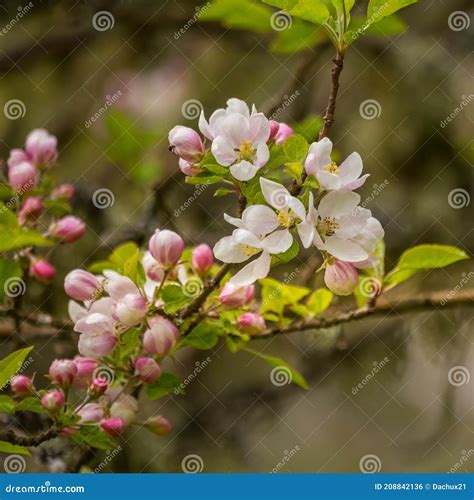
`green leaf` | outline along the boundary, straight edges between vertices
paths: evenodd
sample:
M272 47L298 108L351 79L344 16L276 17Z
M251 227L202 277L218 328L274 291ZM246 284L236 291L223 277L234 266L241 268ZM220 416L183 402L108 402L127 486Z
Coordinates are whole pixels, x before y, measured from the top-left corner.
M0 452L2 453L13 454L19 454L29 456L31 456L29 450L25 447L9 443L4 441L0 441Z
M161 298L165 303L164 309L167 314L173 314L179 310L187 303L193 298L188 296L184 292L182 287L178 285L166 285L161 291Z
M263 313L269 312L273 312L282 317L285 306L289 305L296 304L311 291L304 287L288 285L272 278L266 278L258 281L262 285L261 298L262 305L261 309Z
M331 303L333 298L333 294L328 290L323 288L316 290L310 295L306 305L311 311L312 315L319 315L327 309Z
M309 147L308 143L305 138L298 134L294 134L287 138L287 139L283 144L283 150L287 158L287 161L292 162L303 163L306 157Z
M221 330L217 327L208 323L202 323L192 330L189 335L185 337L183 341L183 345L188 345L193 347L197 349L206 350L210 349L216 345L218 341L218 338Z
M171 393L180 394L184 394L184 389L180 386L182 385L179 379L174 374L168 373L162 373L160 377L154 384L146 385L146 391L148 398L152 400L156 400L161 398Z
M299 245L296 240L293 240L291 247L286 251L279 254L272 254L271 265L274 266L288 262L295 258L299 252Z
M323 40L321 32L310 23L296 19L294 19L292 24L287 29L277 32L277 34L270 46L272 51L279 53L293 53L313 47L314 45ZM295 132L300 133L296 129Z
M226 196L226 195L234 193L234 191L230 189L224 188L220 188L216 190L213 195L215 197L219 197Z
M397 15L393 15L377 20L377 18L369 18L371 19L360 18L354 19L350 26L350 28L344 35L344 39L348 44L352 43L362 36L368 35L373 36L390 36L397 35L404 32L407 27L406 23Z
M32 246L51 246L54 242L46 238L36 231L24 229L19 227L15 228L0 225L0 252L4 252L21 248Z
M138 246L133 242L126 242L113 250L109 257L109 261L114 265L114 270L124 273L130 259L135 260L139 251Z
M185 181L188 184L194 185L198 184L203 185L208 185L217 183L223 181L222 176L213 174L209 172L204 172L194 176L186 176Z
M23 399L16 404L15 411L27 411L40 414L44 414L45 410L41 404L39 398L32 396Z
M80 426L79 432L71 436L72 440L78 444L84 446L88 445L99 449L106 450L114 449L116 447L116 443L103 431L99 427L91 426Z
M6 395L0 395L0 414L13 414L15 410L14 411L16 403L17 402L10 397Z
M323 0L262 0L267 4L278 7L288 12L289 14L318 25L324 24L329 19L329 12Z
M71 212L71 207L68 201L63 199L56 199L52 200L46 200L43 202L46 209L49 214L57 217L61 217L66 215Z
M310 114L303 120L299 122L291 125L296 134L303 136L308 142L313 142L318 135L322 127L323 123L323 119L318 115L314 114Z
M280 358L264 354L249 348L243 349L257 356L276 369L281 371L280 376L288 379L288 383L292 382L300 387L305 389L309 389L307 382L303 376L287 362ZM276 378L279 375L275 373Z
M288 168L283 171L288 174L291 177L295 179L299 180L303 171L303 167L302 163L298 162L288 162L284 165Z
M417 2L417 0L369 0L367 15L367 19L374 18L378 20L393 14L399 10L413 4Z
M3 388L9 381L18 371L21 368L26 357L30 352L33 348L32 346L15 351L0 361L0 388Z
M120 360L125 360L140 349L141 330L137 328L131 328L123 334L120 338L118 355Z
M0 303L3 303L5 296L5 289L9 287L7 281L16 278L20 278L22 275L22 270L20 266L17 262L3 258L0 258ZM19 280L17 284L20 284Z
M203 169L207 170L213 174L215 174L219 176L225 176L229 173L229 169L220 165L216 163L207 163L202 166Z

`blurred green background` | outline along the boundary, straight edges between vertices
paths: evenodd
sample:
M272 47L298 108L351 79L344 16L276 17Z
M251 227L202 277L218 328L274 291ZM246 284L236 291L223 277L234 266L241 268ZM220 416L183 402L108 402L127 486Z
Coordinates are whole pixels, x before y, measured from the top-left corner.
M156 226L175 229L191 244L205 241L212 244L229 230L221 214L237 210L234 199L212 197L212 187L198 191L177 173L177 158L168 152L167 131L176 124L197 127L197 109L203 107L207 116L231 97L238 97L264 111L273 107L280 97L289 103L275 118L295 126L304 120L306 134L317 136L315 125L327 102L333 49L324 42L295 53L278 53L270 49L276 30L235 30L213 21L195 20L208 4L190 1L44 1L21 5L4 1L0 7L0 102L2 110L10 100L20 100L24 108L17 119L8 119L4 111L0 121L0 158L7 159L9 149L22 146L29 130L43 126L58 137L60 153L56 174L61 181L73 183L77 190L75 209L88 225L88 235L75 246L55 248L49 257L59 269L53 289L29 289L29 304L64 317L67 301L62 289L62 279L69 270L105 256L116 244L131 238L144 242ZM209 355L212 360L191 384L184 398L175 396L153 403L143 401L144 414L160 411L174 422L175 433L159 440L142 430L130 431L122 451L109 463L107 471L181 471L183 458L195 454L201 458L205 472L341 472L359 472L362 458L375 454L384 472L446 472L460 462L459 472L474 471L473 309L441 310L346 325L322 332L299 334L283 339L256 342L257 348L286 357L308 377L311 387L307 393L292 385L272 386L268 368L248 354L231 355L221 346ZM409 246L427 241L455 245L472 254L474 247L472 202L456 208L450 201L454 189L472 196L474 148L473 135L474 8L471 0L423 1L401 12L408 30L395 36L366 37L351 46L346 57L334 125L330 135L341 158L357 149L371 177L359 193L386 230L387 267ZM452 289L473 267L470 261L441 270L419 275L392 293L408 296L423 290ZM34 371L43 372L54 357L74 355L76 336L37 341L41 359L35 362ZM55 442L28 461L28 471L54 469L65 451ZM174 367L184 380L209 353L185 352ZM448 383L448 371L454 366L466 366L473 376L469 383L458 387ZM103 210L93 205L93 194L102 188L111 191L113 203ZM453 31L447 20L454 11L461 11L469 21L467 28ZM309 254L302 254L297 262L277 275L305 270ZM382 369L360 391L353 388L387 357ZM1 355L11 352L10 344L0 343ZM104 458L100 453L89 461L92 468ZM367 100L376 112L367 118ZM309 59L308 67L300 75L297 69ZM23 8L24 14L17 23L10 23ZM454 112L465 99L470 101L460 112ZM154 186L166 183L154 197ZM311 283L321 285L319 275Z

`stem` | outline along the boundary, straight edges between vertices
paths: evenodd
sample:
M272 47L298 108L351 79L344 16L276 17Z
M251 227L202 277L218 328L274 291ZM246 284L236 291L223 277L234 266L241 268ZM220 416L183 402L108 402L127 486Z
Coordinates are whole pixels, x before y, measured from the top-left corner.
M0 434L0 441L5 441L14 444L27 447L33 447L38 446L42 443L56 437L60 434L60 430L53 426L49 429L41 434L34 436L25 437L16 435L13 431L8 431Z

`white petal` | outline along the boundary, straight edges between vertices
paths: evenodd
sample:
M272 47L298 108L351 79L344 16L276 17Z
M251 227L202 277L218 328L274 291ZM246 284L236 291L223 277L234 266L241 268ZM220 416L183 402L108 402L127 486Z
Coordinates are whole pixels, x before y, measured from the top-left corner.
M291 197L289 201L289 209L295 213L301 220L305 220L305 209L303 204L299 199L295 197Z
M236 98L229 98L226 103L227 105L227 113L239 113L245 116L245 117L249 117L250 113L249 108L246 102L240 99Z
M233 113L226 116L226 117L220 124L220 134L226 137L231 144L233 148L239 148L242 141L248 140L250 139L249 120L241 114L237 113Z
M255 282L256 280L261 279L267 276L270 270L271 256L265 252L263 252L260 257L249 263L234 276L230 280L229 282L237 286L246 286L251 284Z
M355 190L362 186L370 175L371 174L366 174L357 179L346 184L344 184L344 179L342 180L343 182L343 187L344 189Z
M246 261L249 257L244 251L240 244L236 242L232 236L224 237L216 243L213 249L214 254L217 259L229 263L238 263Z
M211 150L217 161L220 165L227 166L231 165L237 158L237 154L234 149L230 141L224 135L218 135L214 140L212 144Z
M343 261L354 262L361 261L367 259L369 255L363 248L353 241L340 239L334 236L326 238L325 245L327 251L333 256L338 259Z
M363 166L362 158L357 152L353 152L344 160L340 166L341 175L347 183L358 179L362 172Z
M260 167L251 163L245 160L231 166L230 171L233 177L240 181L247 181L253 178L259 169Z
M287 210L288 206L291 196L287 189L283 185L278 183L262 177L260 180L260 185L265 199L269 205L279 210Z
M335 235L340 238L344 239L348 239L358 235L363 231L367 224L368 219L370 218L371 214L370 210L359 207L356 207L353 211L348 214L341 216L338 220L339 228L335 230Z
M209 124L204 115L204 111L201 111L198 124L199 129L204 136L211 140L215 138L212 132Z
M331 159L332 143L329 138L324 138L318 142L312 143L309 149L307 157L305 161L305 170L307 174L311 175L315 175L317 171L321 170L322 167L331 163Z
M256 164L260 166L261 167L266 164L269 158L269 149L266 143L262 142L258 144L256 152L256 161L255 159Z
M73 322L77 322L80 319L86 316L87 316L87 308L83 307L76 302L71 300L68 304L68 312L70 317Z
M341 178L339 175L328 172L324 170L320 170L316 172L316 177L321 187L326 190L336 190L341 188L342 184Z
M271 254L276 254L284 252L290 248L293 242L293 238L290 231L286 229L276 231L265 238L261 243L263 250Z
M314 234L316 231L314 225L308 222L303 222L297 225L297 231L302 243L304 248L309 248L313 242Z
M231 216L225 213L224 214L224 219L229 223L237 227L242 227L243 225L243 223L241 219L234 217Z
M324 196L319 205L319 214L323 217L337 217L351 212L358 204L360 200L360 196L352 191L342 190L333 191Z
M264 143L268 140L270 132L270 128L269 121L262 112L261 113L253 114L250 118L249 123L251 139L254 144Z
M271 208L264 205L252 205L245 209L242 215L242 222L244 227L256 235L263 236L268 234L276 229L279 225L276 214Z
M262 244L261 240L253 233L245 229L237 229L233 232L232 236L236 242L240 244L247 245L257 249L261 248Z

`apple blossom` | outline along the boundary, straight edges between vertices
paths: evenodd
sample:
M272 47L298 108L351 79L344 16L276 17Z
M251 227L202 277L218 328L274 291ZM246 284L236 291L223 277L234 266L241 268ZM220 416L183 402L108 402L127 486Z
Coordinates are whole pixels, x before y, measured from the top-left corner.
M10 186L14 189L18 191L29 191L35 187L38 183L39 177L37 169L34 165L27 161L22 161L24 162L17 163L9 167L8 172L8 178Z
M21 396L26 396L32 391L33 387L33 383L31 378L24 375L16 375L11 378L10 382L10 386L12 390L16 395Z
M145 317L147 310L147 301L138 293L131 293L123 296L116 304L115 315L120 322L128 326L134 326L142 322Z
M150 353L162 355L168 353L175 344L179 336L179 331L175 325L168 319L160 316L156 316L148 319L149 327L145 332L143 339L143 344L146 351Z
M67 295L75 300L84 301L93 299L101 287L101 284L97 278L92 274L79 268L68 273L65 278L64 285L64 289Z
M184 250L184 242L180 236L176 232L168 230L159 230L157 229L149 241L149 250L156 261L164 267L172 267L178 263Z
M102 406L98 403L88 403L78 410L77 409L77 413L81 418L80 423L84 423L94 421L100 421L104 416L104 410Z
M115 437L119 436L124 429L125 425L123 421L120 417L111 417L113 418L104 419L100 421L100 428L105 432L111 436Z
M158 416L151 417L147 419L146 424L149 430L155 434L162 436L169 434L172 430L172 426L171 421L160 415Z
M363 185L369 174L366 174L360 177L363 167L362 159L359 154L355 152L348 156L339 166L331 160L332 143L330 139L326 137L310 146L307 157L305 161L305 170L308 175L314 175L317 179L321 187L326 190L334 190L341 189L354 190Z
M34 220L42 213L44 209L44 205L42 199L38 197L34 196L29 196L25 201L22 206L19 213L18 218L20 224L24 224L28 220Z
M254 299L255 293L255 289L254 285L240 286L235 285L230 282L227 282L222 289L220 293L219 298L220 302L224 305L231 308L238 308L243 306L249 303Z
M87 387L91 379L94 372L98 365L97 361L93 359L80 356L76 356L73 360L77 368L77 374L72 384L76 387L83 388Z
M112 404L110 408L110 417L119 417L123 422L124 426L128 426L135 420L138 409L138 404L136 399L132 396L125 394L121 394Z
M35 129L29 133L26 140L25 151L31 159L34 164L38 166L44 166L56 159L57 155L57 141L56 137L50 134L45 129Z
M104 378L97 377L92 380L92 381L89 387L88 393L92 398L96 398L99 397L105 393L108 388L109 384L107 380Z
M275 140L275 144L281 144L285 142L287 138L294 134L294 130L285 123L275 121L270 119L270 133L269 140Z
M200 244L193 250L192 255L192 265L194 270L198 273L202 275L206 274L211 268L213 264L214 258L211 248L206 244Z
M198 161L204 152L205 149L201 139L197 132L188 127L177 125L169 133L168 138L170 146L170 150L175 154L186 161L193 163Z
M8 157L7 164L10 169L20 163L26 162L30 162L30 159L28 155L24 150L20 149L12 149L10 152L9 159Z
M324 279L325 283L329 290L335 294L345 296L353 293L358 283L358 275L356 270L352 264L336 260L334 262L327 265L325 270Z
M161 282L164 276L164 270L160 265L153 257L149 251L146 251L143 256L142 263L146 276L153 281L157 282Z
M71 201L73 198L75 194L75 189L73 185L72 184L64 183L54 188L51 194L52 198L55 199L65 199L69 201Z
M46 409L52 412L56 412L60 410L64 407L65 401L64 393L59 390L55 389L46 392L41 399L41 405Z
M161 374L161 370L157 362L151 358L145 357L139 357L135 362L135 372L140 378L144 382L150 384L154 383L159 378Z
M265 328L265 321L262 316L254 313L249 312L245 313L238 318L237 323L240 330L244 332L252 335L256 335L262 333Z
M30 271L31 275L40 281L46 284L50 283L54 278L56 274L55 268L49 262L44 259L36 259L38 260L33 260L30 267Z
M73 360L65 359L59 359L61 360L56 360L50 365L49 372L49 376L52 381L56 383L62 387L69 387L73 381L76 376L78 372L77 366Z
M190 177L198 175L201 171L200 169L194 166L191 162L187 161L182 158L180 158L178 162L179 169L180 169L183 174Z
M55 237L60 239L66 243L71 243L77 240L82 237L86 230L86 226L82 220L74 216L66 216L51 225L50 229L50 233Z

